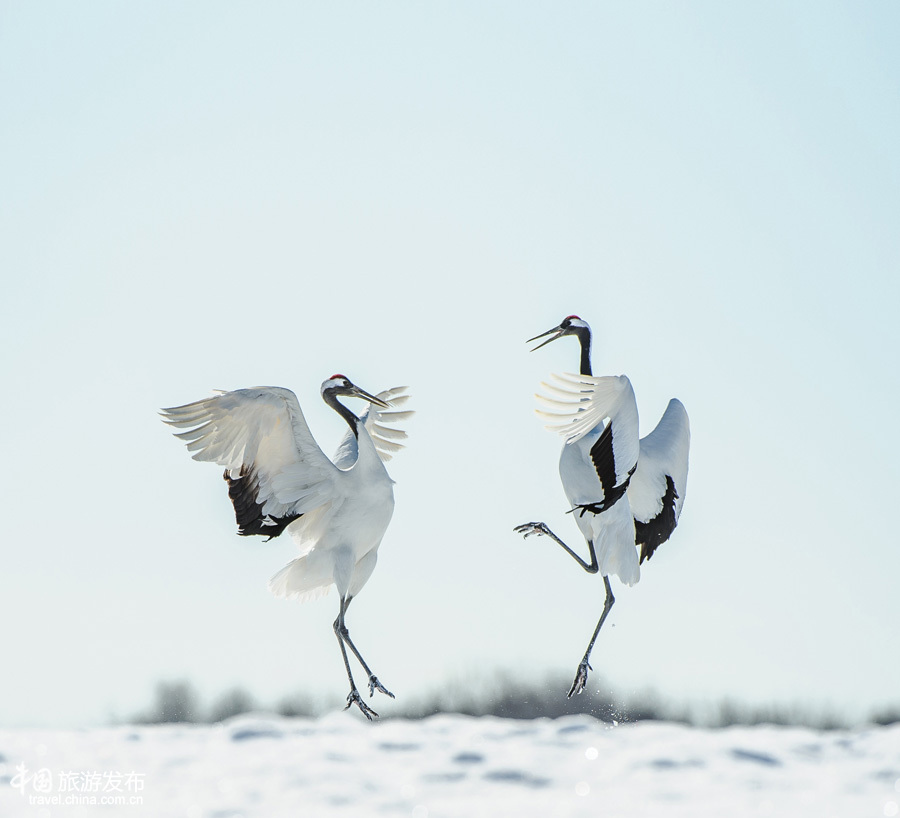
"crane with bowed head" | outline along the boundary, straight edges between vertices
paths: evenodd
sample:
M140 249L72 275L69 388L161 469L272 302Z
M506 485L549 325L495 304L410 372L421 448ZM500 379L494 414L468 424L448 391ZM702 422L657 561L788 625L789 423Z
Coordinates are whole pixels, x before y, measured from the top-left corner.
M260 387L219 392L212 397L160 411L165 422L183 431L175 433L198 461L211 461L225 468L224 475L240 535L276 537L287 531L299 547L300 554L271 579L268 587L277 596L303 601L325 595L333 584L339 593L339 611L334 627L350 686L347 708L355 704L369 720L379 715L363 701L354 681L347 652L348 647L367 674L370 698L376 690L393 698L393 694L378 680L352 641L345 623L347 609L374 571L378 549L394 511L393 483L383 464L402 446L406 433L386 425L407 419L414 412L393 409L407 401L406 387L396 387L373 396L355 385L338 373L321 384L321 398L349 424L333 462L321 450L310 431L294 392L279 387ZM370 405L360 418L338 400L340 396L364 399Z

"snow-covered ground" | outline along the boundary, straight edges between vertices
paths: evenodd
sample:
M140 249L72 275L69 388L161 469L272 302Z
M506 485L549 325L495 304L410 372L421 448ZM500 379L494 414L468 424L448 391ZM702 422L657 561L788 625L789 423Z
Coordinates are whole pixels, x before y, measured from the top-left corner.
M215 726L132 726L74 731L28 729L0 730L0 815L14 818L42 816L183 816L187 818L365 816L550 818L557 816L740 818L747 816L842 818L898 815L900 800L900 726L828 732L796 728L757 727L710 730L653 722L611 727L585 716L529 721L439 715L422 721L390 720L369 724L346 712L311 720L250 714Z

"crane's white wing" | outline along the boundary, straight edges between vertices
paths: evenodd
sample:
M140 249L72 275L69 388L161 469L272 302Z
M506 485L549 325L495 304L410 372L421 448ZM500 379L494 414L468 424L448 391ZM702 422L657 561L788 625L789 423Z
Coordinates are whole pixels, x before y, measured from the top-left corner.
M395 407L403 406L411 397L406 393L407 387L395 387L379 393L375 396L391 405L387 410L371 403L360 418L370 436L382 461L386 462L392 459L393 454L405 446L397 441L406 439L408 435L405 431L384 425L398 423L407 419L414 415L414 410L396 411ZM344 470L352 467L358 456L358 440L349 428L335 453L334 462L337 467Z
M638 460L639 445L637 404L630 381L626 376L592 376L567 374L554 376L555 384L541 383L550 396L536 395L539 401L553 411L536 410L539 417L553 422L545 427L564 436L567 447L572 446L581 451L581 458L601 482L605 498L611 498L614 488L625 485Z
M658 546L667 540L676 527L686 493L690 439L689 418L683 405L678 399L672 399L655 429L640 441L640 453L637 467L627 490L627 494L635 520L637 546L641 546L641 561L650 558Z
M174 427L186 430L175 435L186 443L195 460L214 462L224 467L240 533L276 536L297 517L320 506L330 498L339 471L321 450L312 436L295 395L290 390L274 387L256 387L219 393L212 397L182 406L162 410L163 420Z
M594 376L555 373L550 376L558 383L554 384L542 382L549 395L536 394L537 399L552 411L535 410L539 416L552 422L545 427L564 436L567 443L572 443L584 436L606 419L620 416L630 427L622 431L637 436L637 410L633 389L627 376ZM635 460L637 447L635 443Z

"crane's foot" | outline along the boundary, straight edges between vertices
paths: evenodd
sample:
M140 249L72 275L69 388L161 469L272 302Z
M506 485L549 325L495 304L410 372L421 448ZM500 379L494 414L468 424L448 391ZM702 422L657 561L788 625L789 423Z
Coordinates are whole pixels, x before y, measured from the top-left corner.
M515 527L514 532L522 534L526 538L532 535L548 535L552 534L544 522L531 522Z
M370 698L374 695L375 689L393 699L395 698L394 694L384 687L380 682L376 676L373 674L369 676L368 685L369 683Z
M351 690L347 698L347 704L344 709L346 710L355 704L366 718L371 721L379 717L377 713L364 702L358 690L354 686Z
M573 695L582 693L586 686L588 675L588 671L593 669L585 658L580 664L571 688L566 696L571 699Z

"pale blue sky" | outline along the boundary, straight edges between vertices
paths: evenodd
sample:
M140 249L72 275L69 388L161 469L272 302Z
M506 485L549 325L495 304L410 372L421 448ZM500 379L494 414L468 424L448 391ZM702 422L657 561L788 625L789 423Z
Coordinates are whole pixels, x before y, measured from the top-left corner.
M856 717L897 698L900 448L895 432L900 342L900 7L893 3L410 3L0 3L0 258L4 455L0 612L6 625L0 723L89 724L139 711L159 678L189 677L207 698L239 683L266 703L295 691L344 696L343 670L331 630L337 595L302 606L271 598L265 582L295 551L287 538L266 544L237 537L220 470L193 461L155 416L156 409L204 397L210 389L272 384L294 389L321 446L331 455L344 425L318 398L320 381L339 371L370 391L408 383L416 409L408 449L390 463L398 503L374 576L349 614L351 632L381 679L405 701L468 674L500 669L530 680L574 671L602 606L603 586L547 542L517 538L513 525L539 518L580 546L556 472L560 440L541 429L531 396L547 373L577 368L577 344L569 339L530 355L524 341L574 311L594 327L594 372L631 376L646 434L674 395L686 404L694 431L689 484L681 525L631 590L614 584L618 602L594 652L592 679L628 696L650 688L671 699L700 702L713 698L829 704Z

